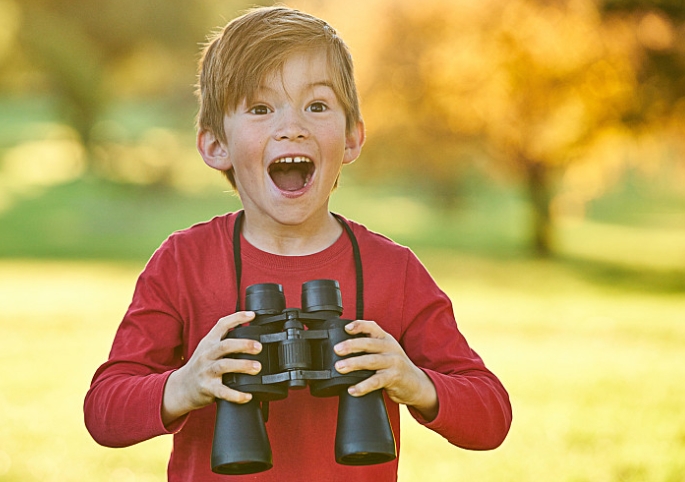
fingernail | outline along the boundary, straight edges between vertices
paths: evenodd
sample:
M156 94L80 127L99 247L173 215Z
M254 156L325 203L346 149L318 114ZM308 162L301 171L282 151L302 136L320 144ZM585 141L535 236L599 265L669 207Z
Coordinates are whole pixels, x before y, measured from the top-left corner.
M355 387L356 386L350 386L348 389L348 393L351 395L355 395L359 392L358 391Z
M335 369L339 372L341 373L347 368L345 363L343 362L337 362L335 365Z
M355 323L354 322L350 322L345 326L345 330L348 331L352 331L354 329L355 325Z
M259 352L262 350L262 347L261 343L257 342L254 342L253 345L253 350Z
M252 363L252 367L253 371L257 372L261 371L261 365L260 363L255 361L255 362Z

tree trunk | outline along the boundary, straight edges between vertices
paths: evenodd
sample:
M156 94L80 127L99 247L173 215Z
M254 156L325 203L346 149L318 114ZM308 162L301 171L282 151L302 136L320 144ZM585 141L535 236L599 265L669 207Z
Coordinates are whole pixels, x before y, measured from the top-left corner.
M552 254L553 234L553 228L550 210L551 196L551 190L549 176L549 168L543 163L527 161L525 165L528 184L528 188L532 211L532 225L531 223L533 249L536 256L541 257L548 257Z

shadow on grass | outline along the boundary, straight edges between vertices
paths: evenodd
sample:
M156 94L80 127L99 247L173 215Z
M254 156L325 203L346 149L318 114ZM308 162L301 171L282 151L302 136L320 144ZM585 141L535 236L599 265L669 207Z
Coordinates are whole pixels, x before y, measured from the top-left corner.
M616 287L618 289L644 292L685 294L685 270L674 269L668 270L628 266L612 263L567 256L560 256L554 260L562 266L574 272L578 277L599 285Z
M215 189L210 194L188 195L166 186L141 186L117 183L100 179L82 179L66 184L52 187L34 196L25 196L9 209L0 213L0 258L82 259L145 262L170 233L241 207L237 196ZM442 217L434 213L425 228L390 236L398 242L410 246L419 254L433 252L455 259L462 257L480 258L490 263L540 261L531 254L525 234L524 216L519 207L509 207L500 199L498 206L472 207ZM646 268L587 259L565 255L546 260L590 283L627 290L664 293L685 293L685 270ZM373 222L368 224L362 215L360 220L374 229ZM354 200L362 204L379 200ZM403 214L392 211L387 216Z
M139 186L95 179L81 180L52 187L36 195L22 197L8 210L0 213L0 257L9 258L99 259L145 261L169 234L235 208L240 204L235 196L225 193L203 196L190 196L166 186Z

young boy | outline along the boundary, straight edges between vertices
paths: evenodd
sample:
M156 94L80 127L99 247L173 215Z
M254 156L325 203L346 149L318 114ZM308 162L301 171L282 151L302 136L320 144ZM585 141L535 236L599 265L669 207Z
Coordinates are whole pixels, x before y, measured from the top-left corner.
M85 422L91 434L101 444L114 447L128 446L164 434L175 434L168 470L169 481L258 480L357 481L396 481L398 460L375 465L352 466L336 464L333 453L339 399L313 397L308 390L290 390L286 399L272 402L266 425L273 453L273 469L249 476L222 476L211 472L210 459L217 398L243 405L252 396L222 384L224 373L258 374L262 367L253 360L226 357L237 354L256 355L263 347L258 341L224 337L233 328L253 321L254 313L235 309L245 305L245 287L258 283L281 283L288 307L300 306L301 285L308 280L331 279L339 281L344 306L343 318L356 320L345 326L348 334L366 334L335 345L337 355L354 355L337 363L334 369L343 374L363 369L376 373L348 389L356 397L383 388L399 454L399 404L406 404L415 419L459 447L482 450L500 446L511 424L511 408L506 390L459 333L449 300L411 251L355 223L332 215L327 206L343 166L357 159L365 139L349 51L333 29L321 20L293 9L277 7L255 9L229 23L207 46L200 65L198 150L207 165L225 173L239 195L245 211L223 215L170 236L152 257L139 278L131 304L116 335L108 361L97 370L85 401ZM364 320L355 318L358 273L363 281ZM358 243L358 260L352 243Z

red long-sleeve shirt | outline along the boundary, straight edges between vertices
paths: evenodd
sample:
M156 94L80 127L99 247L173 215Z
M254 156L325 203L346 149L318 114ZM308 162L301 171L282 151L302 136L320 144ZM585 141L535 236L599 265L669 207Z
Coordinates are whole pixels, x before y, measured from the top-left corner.
M285 480L368 481L376 482L397 480L397 460L383 464L359 467L339 465L333 460L338 398L315 398L306 390L291 390L286 399L271 403L267 429L273 453L273 468L262 473L232 477L211 473L210 457L216 405L194 411L166 428L161 421L162 394L170 372L181 367L218 319L236 311L236 286L232 236L236 216L233 212L174 234L156 251L139 278L131 304L117 332L108 361L98 369L84 403L85 423L95 441L112 448L131 445L163 434L174 433L174 443L168 470L169 481ZM507 393L495 375L489 371L458 330L450 301L411 251L353 222L348 222L359 242L364 274L365 319L375 321L398 341L412 361L432 379L438 393L439 409L437 417L428 423L413 411L415 419L459 447L471 449L492 449L504 440L511 423L511 408ZM242 239L242 301L245 287L256 283L275 282L283 285L287 307L300 307L301 284L312 279L338 279L344 306L343 318L354 319L356 286L354 259L350 240L345 233L331 246L320 253L304 256L280 256L260 251ZM388 412L399 449L399 406L386 398Z

